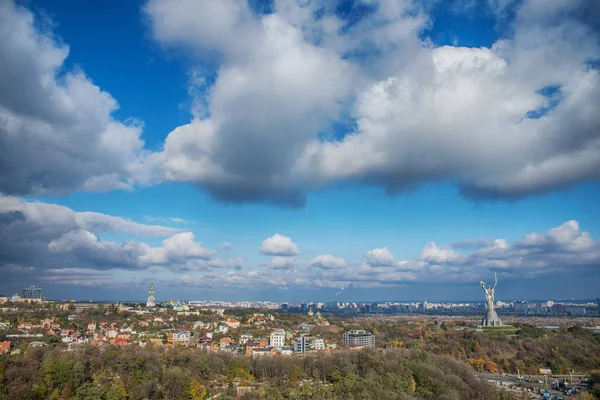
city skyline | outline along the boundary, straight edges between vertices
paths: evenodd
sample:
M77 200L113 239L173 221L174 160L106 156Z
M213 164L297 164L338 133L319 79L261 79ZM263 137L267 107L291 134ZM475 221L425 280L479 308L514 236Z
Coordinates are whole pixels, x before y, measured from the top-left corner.
M500 280L496 300L595 299L600 295L600 123L600 13L591 1L412 1L183 1L175 8L157 0L139 2L108 1L101 7L85 2L4 1L0 5L0 247L0 293L9 296L33 285L51 299L144 300L151 282L156 284L156 299L310 301L342 301L477 301L482 298L480 281Z

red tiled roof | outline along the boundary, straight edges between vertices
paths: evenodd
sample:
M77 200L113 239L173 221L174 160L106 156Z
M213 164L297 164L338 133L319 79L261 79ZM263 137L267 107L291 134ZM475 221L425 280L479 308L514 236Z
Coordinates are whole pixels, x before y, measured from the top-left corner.
M0 342L0 354L2 353L6 353L10 350L11 344L10 340L5 342Z

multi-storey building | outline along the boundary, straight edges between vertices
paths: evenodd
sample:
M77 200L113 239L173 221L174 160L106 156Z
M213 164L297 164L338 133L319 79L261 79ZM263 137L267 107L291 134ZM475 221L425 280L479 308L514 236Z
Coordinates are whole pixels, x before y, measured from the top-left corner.
M273 332L272 332L269 339L269 345L273 347L278 348L284 347L285 343L285 332L282 330L277 330Z
M43 296L43 289L41 288L36 288L35 286L31 286L23 289L20 297L23 299L36 299L41 300Z
M354 346L375 347L375 338L373 334L364 330L350 330L345 332L342 336L343 341L344 345L349 346Z
M303 336L301 336L294 340L293 345L293 349L294 353L305 353L309 351L310 345L309 337Z

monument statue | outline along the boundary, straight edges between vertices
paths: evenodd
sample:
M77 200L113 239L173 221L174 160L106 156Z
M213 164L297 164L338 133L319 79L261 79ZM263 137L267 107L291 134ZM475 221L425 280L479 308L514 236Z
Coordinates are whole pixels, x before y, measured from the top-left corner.
M495 289L498 283L496 273L494 286L486 286L484 281L481 281L480 284L485 293L486 299L486 313L482 320L481 325L486 326L503 326L502 322L498 316L494 309L494 305Z

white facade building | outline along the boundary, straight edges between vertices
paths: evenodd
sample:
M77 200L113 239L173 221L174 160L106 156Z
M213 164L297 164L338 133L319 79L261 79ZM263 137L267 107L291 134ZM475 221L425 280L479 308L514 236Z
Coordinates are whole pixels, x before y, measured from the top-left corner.
M282 330L278 330L271 333L269 341L269 345L273 347L278 348L284 347L285 343L285 332Z

